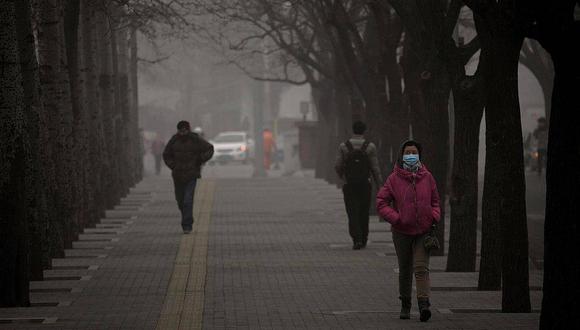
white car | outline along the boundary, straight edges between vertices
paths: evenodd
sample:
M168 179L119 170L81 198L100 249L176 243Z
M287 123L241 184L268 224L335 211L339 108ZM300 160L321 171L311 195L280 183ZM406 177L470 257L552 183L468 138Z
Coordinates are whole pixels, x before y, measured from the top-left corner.
M225 164L231 161L238 161L243 163L247 163L251 156L252 141L246 132L240 131L232 131L228 132L223 132L219 134L213 139L209 141L214 147L214 154L212 160L221 164Z

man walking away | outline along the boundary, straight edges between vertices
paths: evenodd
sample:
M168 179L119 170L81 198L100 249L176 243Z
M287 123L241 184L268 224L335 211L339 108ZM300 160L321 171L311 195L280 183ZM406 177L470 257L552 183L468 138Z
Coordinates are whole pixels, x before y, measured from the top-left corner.
M344 183L342 187L346 211L348 216L349 224L349 233L353 241L353 249L356 250L366 247L369 229L369 213L371 194L371 185L369 181L371 175L376 185L382 185L382 182L377 155L377 149L373 143L365 139L363 135L366 129L366 125L360 121L356 121L352 127L354 135L350 139L340 144L338 154L335 165L335 169L338 175Z
M214 150L212 145L195 133L191 132L190 125L187 121L180 121L177 125L178 132L173 136L167 144L163 153L163 159L166 164L172 171L172 175L174 183L176 200L182 215L182 227L185 234L191 233L193 222L193 203L194 195L197 179L201 177L201 165L209 160L213 155Z

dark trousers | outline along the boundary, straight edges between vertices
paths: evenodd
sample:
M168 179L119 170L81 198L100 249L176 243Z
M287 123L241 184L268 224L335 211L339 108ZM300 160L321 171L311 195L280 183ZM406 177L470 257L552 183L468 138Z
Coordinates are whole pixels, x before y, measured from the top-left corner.
M191 230L194 221L193 216L193 203L197 178L195 178L188 182L179 182L174 180L175 194L176 200L178 204L179 209L182 215L182 222L181 222L183 230Z
M371 185L368 181L361 183L348 183L343 186L343 193L346 210L349 222L349 233L353 241L366 244L368 238L369 226L369 213L371 193Z

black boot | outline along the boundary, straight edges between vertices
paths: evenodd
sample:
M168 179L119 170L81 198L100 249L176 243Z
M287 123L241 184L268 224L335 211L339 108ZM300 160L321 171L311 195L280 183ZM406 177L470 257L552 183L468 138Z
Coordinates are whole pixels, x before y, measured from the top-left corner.
M431 312L429 308L430 306L429 299L427 298L418 298L418 303L420 314L420 320L421 322L425 322L429 320L431 316Z
M400 319L410 319L410 311L412 306L411 299L410 297L399 297L399 298L401 301L401 306Z

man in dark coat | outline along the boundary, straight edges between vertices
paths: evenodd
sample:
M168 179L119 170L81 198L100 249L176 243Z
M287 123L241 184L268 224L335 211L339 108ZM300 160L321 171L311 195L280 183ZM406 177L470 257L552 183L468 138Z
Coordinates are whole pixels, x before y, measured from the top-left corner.
M172 175L174 182L176 200L182 215L182 225L183 231L187 234L191 232L193 223L193 202L196 184L201 175L201 168L202 164L210 160L213 155L214 150L212 145L195 133L191 132L190 124L186 121L180 121L177 126L178 131L168 142L163 153L163 158L165 163L172 171Z

